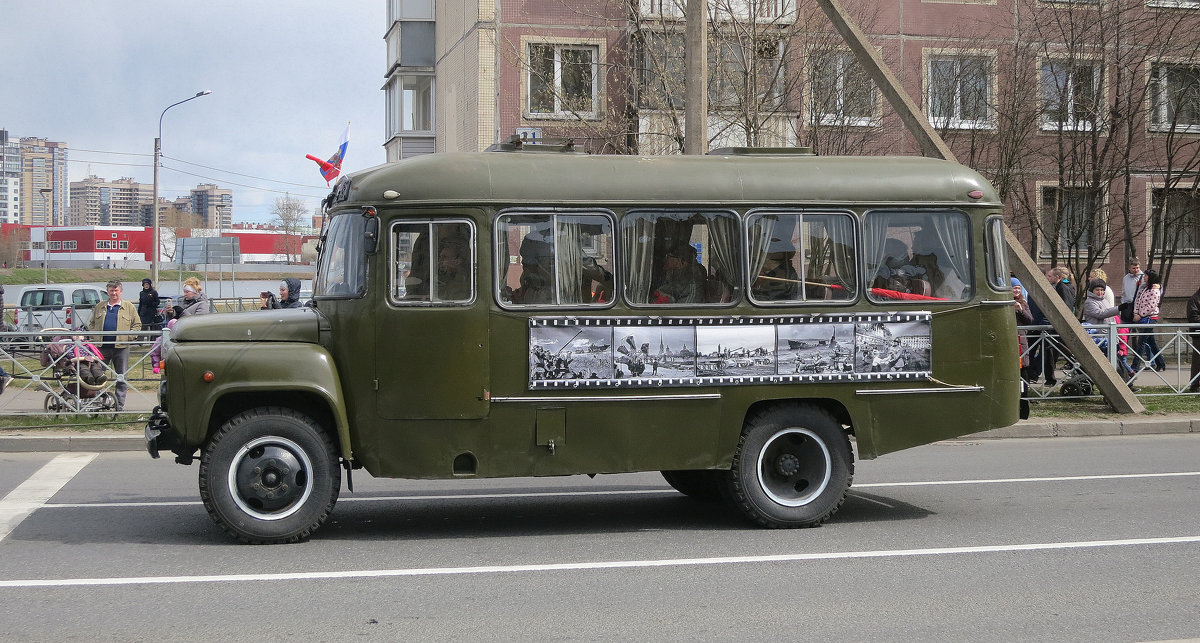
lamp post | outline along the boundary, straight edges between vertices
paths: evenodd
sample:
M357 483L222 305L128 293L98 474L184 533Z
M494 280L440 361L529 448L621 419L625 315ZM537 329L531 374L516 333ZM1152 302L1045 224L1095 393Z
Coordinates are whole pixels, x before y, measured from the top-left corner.
M202 90L191 97L167 106L160 115L158 127L158 136L154 141L153 170L153 199L152 206L153 236L151 270L151 279L156 285L159 280L160 230L158 206L159 190L159 183L158 179L161 151L161 140L162 120L168 110L173 107L196 98L210 94L210 90Z
M48 285L49 246L50 246L49 234L50 226L53 222L53 200L50 198L54 191L50 188L41 188L40 193L43 199L44 216L49 218L44 220L43 235L43 283ZM47 212L47 202L51 205Z

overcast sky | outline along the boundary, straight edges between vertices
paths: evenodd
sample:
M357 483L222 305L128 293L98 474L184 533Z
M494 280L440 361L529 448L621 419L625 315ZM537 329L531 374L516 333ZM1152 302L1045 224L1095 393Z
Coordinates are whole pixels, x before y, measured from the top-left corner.
M349 149L342 169L352 171L383 163L385 35L385 0L0 0L0 126L15 137L37 136L69 145L69 175L73 182L91 174L111 180L126 177L152 184L152 152L160 115L165 107L207 89L213 93L169 109L162 123L164 164L160 172L160 195L172 199L205 182L234 190L234 221L269 221L274 200L287 192L314 207L328 191L308 153L326 159L335 151L347 120L351 123Z

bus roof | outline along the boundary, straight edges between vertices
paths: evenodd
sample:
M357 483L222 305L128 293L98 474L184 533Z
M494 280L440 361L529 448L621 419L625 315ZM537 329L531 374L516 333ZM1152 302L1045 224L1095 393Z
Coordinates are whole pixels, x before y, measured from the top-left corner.
M824 205L1001 205L988 181L971 169L949 161L919 157L833 157L795 154L777 155L632 156L516 151L471 153L437 153L386 164L351 174L346 204L386 204L385 190L398 193L390 199L398 203L521 205L619 206L628 205L682 206L819 204Z

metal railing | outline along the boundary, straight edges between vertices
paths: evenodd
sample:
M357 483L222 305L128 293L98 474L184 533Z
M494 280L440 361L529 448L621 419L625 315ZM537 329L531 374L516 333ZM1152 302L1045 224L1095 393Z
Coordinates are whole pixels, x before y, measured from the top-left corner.
M1085 329L1117 372L1138 395L1182 395L1193 394L1190 389L1200 383L1200 375L1193 377L1191 370L1192 355L1200 346L1200 325L1194 324L1119 324L1085 325ZM1022 362L1027 357L1030 365L1021 371L1029 386L1028 397L1035 399L1053 397L1079 398L1100 397L1097 391L1050 325L1019 326L1018 331L1026 337L1028 345L1022 353ZM1139 390L1145 387L1153 387L1159 392L1149 393ZM1088 394L1080 394L1080 388L1093 390ZM1052 369L1053 377L1046 377L1047 369ZM1073 379L1075 384L1063 385ZM1088 386L1079 387L1084 381Z
M49 413L108 413L145 414L156 404L160 376L149 359L153 345L166 334L158 331L114 332L91 332L61 329L46 329L39 332L0 332L0 366L11 379L0 396L0 415L35 415ZM94 353L89 345L100 346L104 337L114 337L113 343L129 345L128 366L124 372L118 372ZM124 411L117 410L118 385L125 389Z

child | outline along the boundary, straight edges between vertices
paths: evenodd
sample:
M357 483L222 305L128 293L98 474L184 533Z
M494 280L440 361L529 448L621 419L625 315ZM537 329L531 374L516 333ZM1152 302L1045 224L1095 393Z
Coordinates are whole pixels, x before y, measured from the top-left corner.
M179 306L174 306L166 311L166 332L156 340L150 352L150 359L152 366L153 374L160 374L164 339L177 322L182 313L182 308Z

